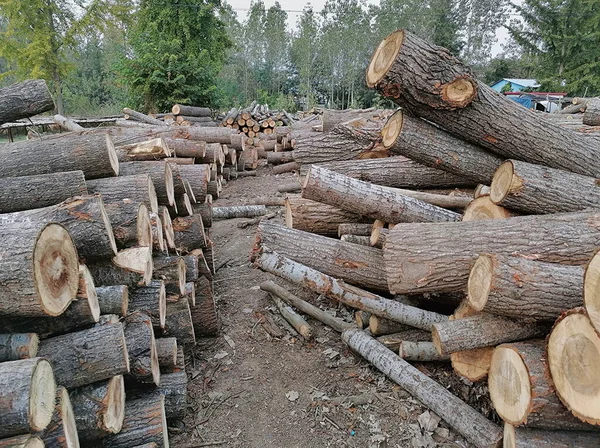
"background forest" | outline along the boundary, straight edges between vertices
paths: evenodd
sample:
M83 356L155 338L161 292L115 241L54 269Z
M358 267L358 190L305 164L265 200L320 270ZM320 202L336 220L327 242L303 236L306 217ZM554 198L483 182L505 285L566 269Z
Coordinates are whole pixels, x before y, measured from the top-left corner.
M382 99L364 86L364 72L371 54L383 37L399 28L406 28L435 43L446 47L472 65L482 80L489 83L505 77L538 79L544 91L565 91L572 95L587 96L600 94L600 0L523 0L515 4L504 0L381 0L377 6L358 0L328 0L321 12L306 6L295 24L287 27L288 13L277 3L268 9L261 0L253 2L244 21L240 22L231 6L218 0L0 0L0 85L30 77L42 77L50 83L60 112L70 114L103 115L117 112L125 105L150 112L166 111L175 102L223 108L247 104L254 100L291 111L308 108L318 104L333 108L357 108L383 104ZM497 31L505 26L510 36L501 53L491 57Z

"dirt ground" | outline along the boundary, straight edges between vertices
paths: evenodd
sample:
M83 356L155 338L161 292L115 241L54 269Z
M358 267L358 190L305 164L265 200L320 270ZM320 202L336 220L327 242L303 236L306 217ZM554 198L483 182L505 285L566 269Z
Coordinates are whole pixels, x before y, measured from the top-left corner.
M353 317L349 310L323 297L319 297L251 266L249 257L254 241L256 226L238 227L246 218L215 222L209 234L216 245L216 274L214 284L216 301L222 324L220 337L200 339L197 346L187 353L189 405L186 420L170 426L171 447L187 447L219 446L246 448L285 448L358 447L362 448L447 447L469 447L467 443L413 398L348 349L335 331L309 318L315 332L313 341L305 341L280 319L271 299L257 286L264 280L271 279L312 303L350 321ZM257 176L238 179L227 184L215 206L250 204L255 197L281 197L276 186L293 180L294 174L271 176L269 167L261 167ZM457 378L446 364L417 364L420 370L432 376L462 398L485 410L489 409L480 387L473 387ZM271 337L259 323L261 315L271 317L282 330L283 337ZM281 207L269 207L269 211L277 214L273 221L283 222Z

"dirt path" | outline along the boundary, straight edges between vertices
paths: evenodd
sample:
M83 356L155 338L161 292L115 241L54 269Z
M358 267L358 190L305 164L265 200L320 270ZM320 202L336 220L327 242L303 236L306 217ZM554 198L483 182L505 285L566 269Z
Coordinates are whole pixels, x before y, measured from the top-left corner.
M315 330L315 340L307 342L287 331L274 308L271 299L257 287L264 280L271 279L288 288L301 297L348 320L352 318L348 310L323 297L315 297L251 266L248 259L253 244L256 225L241 229L237 225L245 219L214 222L210 237L216 244L216 266L221 266L216 273L214 286L218 309L223 324L220 337L201 339L196 348L187 355L189 407L186 419L171 431L172 447L189 447L212 446L260 448L385 447L467 447L466 443L450 431L415 400L346 348L335 332L315 321L309 320ZM253 197L277 196L277 185L291 181L294 175L270 176L268 168L260 168L256 178L251 177L229 182L215 206L248 204ZM418 367L432 374L441 381L472 395L476 391L459 383L446 366L425 364ZM272 316L285 335L278 338L271 337L258 322L260 315ZM279 207L273 207L272 212L281 212ZM280 213L274 220L283 222Z

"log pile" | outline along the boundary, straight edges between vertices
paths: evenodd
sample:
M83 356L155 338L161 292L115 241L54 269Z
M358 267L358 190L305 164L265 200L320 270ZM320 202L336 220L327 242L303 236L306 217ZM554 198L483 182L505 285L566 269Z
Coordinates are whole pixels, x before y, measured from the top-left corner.
M444 49L428 43L404 30L388 35L375 52L367 71L367 84L400 106L377 130L372 114L326 126L326 118L313 130L314 119L296 122L290 130L297 143L293 155L302 154L302 178L296 185L300 195L289 195L285 201L286 226L261 222L252 256L256 267L355 309L357 325L331 318L277 285L264 284L260 287L282 301L342 332L343 341L447 422L476 447L498 446L504 438L504 447L598 446L600 385L600 254L600 197L596 192L600 175L600 140L553 123L492 91L474 77L470 69ZM449 362L453 372L471 382L486 381L493 408L505 427L499 427L410 364L417 362ZM364 161L360 156L376 152L382 157ZM462 193L447 194L451 187L461 187ZM468 199L464 189L474 187Z
M85 133L75 132L0 146L4 161L13 160L0 171L0 227L4 236L0 245L0 446L104 447L169 446L167 423L184 417L187 405L187 379L184 350L194 346L198 337L216 335L220 328L213 293L213 244L209 237L212 224L212 202L218 195L225 162L223 141L232 142L230 129L198 127L199 133L164 135L141 127L128 129L124 135L116 127ZM222 220L240 213L221 206L218 213ZM255 217L261 210L245 211ZM182 158L190 158L190 163L180 164Z

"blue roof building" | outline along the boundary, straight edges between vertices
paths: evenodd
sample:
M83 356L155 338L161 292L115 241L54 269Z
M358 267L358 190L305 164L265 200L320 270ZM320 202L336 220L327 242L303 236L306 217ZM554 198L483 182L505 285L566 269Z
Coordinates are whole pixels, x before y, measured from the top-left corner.
M498 92L501 92L505 86L510 83L511 86L510 89L511 92L520 92L528 88L537 88L541 85L534 79L505 78L491 85L491 88Z

